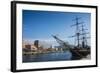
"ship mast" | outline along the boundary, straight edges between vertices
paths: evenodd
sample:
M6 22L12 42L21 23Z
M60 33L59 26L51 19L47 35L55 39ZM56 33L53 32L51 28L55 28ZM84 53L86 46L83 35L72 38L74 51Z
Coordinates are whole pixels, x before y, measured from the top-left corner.
M89 29L85 29L83 23L81 27L82 27L82 31L81 29L82 33L83 34L79 34L82 35L82 39L79 40L82 40L82 46L84 49L87 44L87 39L90 38L85 35L90 33L87 32L85 31Z
M70 36L72 37L76 37L77 41L76 40L77 44L77 47L80 47L80 43L81 41L79 40L82 40L82 44L81 42L83 49L87 43L87 39L86 34L87 34L89 33L84 33L86 32L84 31L88 29L84 29L84 25L82 24L85 22L80 22L78 21L82 18L78 17L77 17L72 21L75 21L75 24L73 25L71 25L71 27L75 26L76 27L76 31L74 36ZM80 28L80 24L81 26L81 31Z
M80 41L80 32L79 25L83 23L84 22L79 22L79 18L80 19L82 18L77 17L72 21L76 21L77 22L73 25L71 25L71 27L75 26L76 28L76 32L74 36L71 37L76 37L77 39L77 47L79 47Z

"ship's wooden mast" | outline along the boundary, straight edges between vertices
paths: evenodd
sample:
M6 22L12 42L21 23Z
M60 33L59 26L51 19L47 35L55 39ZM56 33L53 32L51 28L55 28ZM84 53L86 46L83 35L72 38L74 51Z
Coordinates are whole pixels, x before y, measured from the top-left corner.
M86 37L86 34L90 34L85 32L85 30L87 30L87 29L84 29L84 25L83 24L84 22L79 22L79 19L81 19L80 17L76 17L73 21L75 21L75 24L74 25L71 25L72 28L74 26L76 27L76 32L75 32L75 35L70 37L76 37L77 40L77 47L80 47L80 44L82 44L83 49L85 47L85 45L87 45L87 39L88 37ZM82 43L79 41L82 40ZM80 26L82 26L80 27ZM81 27L82 27L82 28ZM81 28L81 29L80 29Z

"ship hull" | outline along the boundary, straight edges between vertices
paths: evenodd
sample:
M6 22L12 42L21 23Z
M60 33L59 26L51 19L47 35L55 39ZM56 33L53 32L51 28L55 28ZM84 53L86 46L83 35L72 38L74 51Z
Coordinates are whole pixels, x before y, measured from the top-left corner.
M86 56L90 54L90 50L79 50L74 49L70 50L70 51L72 55L71 59L74 60L78 60L84 58L88 57Z

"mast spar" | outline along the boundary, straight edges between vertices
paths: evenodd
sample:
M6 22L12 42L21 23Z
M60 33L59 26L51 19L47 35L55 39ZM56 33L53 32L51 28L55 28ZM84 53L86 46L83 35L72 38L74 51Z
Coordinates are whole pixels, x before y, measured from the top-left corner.
M85 45L87 45L87 38L89 37L85 37L87 36L85 35L90 33L87 33L84 31L89 29L84 29L84 25L82 24L85 22L80 22L78 21L82 18L81 17L77 17L72 21L75 21L75 24L73 25L71 25L71 27L75 26L76 27L76 31L74 36L70 36L72 37L76 37L77 47L80 47L80 43L81 45L82 43L82 46L84 49ZM82 41L82 42L81 44L80 41L81 39ZM80 24L81 26L81 31L80 28Z

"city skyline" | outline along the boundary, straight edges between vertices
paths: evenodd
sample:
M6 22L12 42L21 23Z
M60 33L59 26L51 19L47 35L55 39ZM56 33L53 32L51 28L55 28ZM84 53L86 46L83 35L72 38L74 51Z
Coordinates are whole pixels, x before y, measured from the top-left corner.
M85 23L87 29L89 29L88 31L90 32L90 23L91 25L90 20L91 16L90 13L86 13L70 12L62 12L48 11L44 11L28 10L23 10L23 40L32 40L30 41L38 40L49 41L51 43L55 41L55 39L51 36L54 35L58 35L59 38L65 41L67 41L72 44L74 44L73 41L74 43L74 39L71 38L71 39L67 37L74 35L75 31L75 27L71 27L71 25L75 24L75 21L72 21L76 16L81 17L83 18L78 21L80 22L84 22L84 25ZM57 44L56 41L55 44Z

